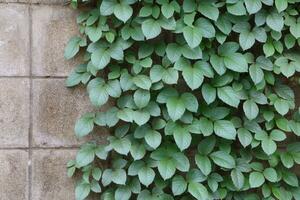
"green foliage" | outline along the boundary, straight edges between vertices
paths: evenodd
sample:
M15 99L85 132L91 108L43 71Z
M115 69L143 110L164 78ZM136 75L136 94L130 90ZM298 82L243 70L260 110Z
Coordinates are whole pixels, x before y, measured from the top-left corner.
M65 49L65 58L71 59L81 52L82 64L76 67L65 82L67 86L85 85L91 102L98 109L109 104L112 107L96 112L84 114L75 125L76 136L83 137L93 134L97 126L106 127L110 132L106 143L94 140L82 145L75 159L68 163L68 176L73 176L76 172L82 174L75 191L77 200L82 200L97 192L100 200L126 200L130 199L147 200L188 200L192 199L207 200L213 199L256 200L283 200L300 199L299 181L294 169L300 162L300 117L299 109L296 107L294 91L300 66L299 46L300 36L299 0L189 0L177 1L161 0L155 1L117 0L87 1L79 2L72 0L73 7L88 5L80 13L77 18L81 36L71 38Z

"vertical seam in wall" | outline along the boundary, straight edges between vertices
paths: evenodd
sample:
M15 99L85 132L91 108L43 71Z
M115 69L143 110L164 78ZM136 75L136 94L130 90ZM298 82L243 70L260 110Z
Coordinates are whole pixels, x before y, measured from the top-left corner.
M33 93L32 74L32 4L30 3L28 4L29 8L28 7L29 11L29 82L30 86L29 93L30 91L29 109L29 126L28 145L29 145L28 152L29 156L28 165L28 200L31 200L32 198L32 127L33 119L32 115L33 108L32 110L33 104Z

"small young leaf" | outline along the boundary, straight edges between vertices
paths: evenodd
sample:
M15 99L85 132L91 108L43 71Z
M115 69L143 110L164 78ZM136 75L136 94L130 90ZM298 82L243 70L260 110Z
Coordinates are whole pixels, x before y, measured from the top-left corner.
M215 121L214 126L214 130L215 134L219 136L220 137L230 140L234 140L236 136L236 130L232 122L225 120L217 120L219 121Z
M142 24L142 29L143 33L147 39L151 39L156 37L160 34L161 30L160 24L156 21L153 19L149 19L145 20Z
M204 187L201 183L193 182L191 183L190 184L189 182L188 191L191 195L197 199L208 199L208 192L206 188L207 187Z
M233 157L229 154L223 151L219 151L215 152L214 151L211 155L210 153L210 157L214 162L214 163L221 167L228 168L226 169L231 169L235 167L235 161Z
M265 179L262 173L258 172L251 172L249 177L249 181L251 188L256 188L261 186L265 181Z
M76 122L75 127L75 132L76 136L81 137L88 135L93 129L94 127L94 121L95 115L92 113L88 113L84 115Z
M247 118L250 120L251 120L255 119L258 115L259 113L259 109L256 103L252 100L248 100L246 101L245 101L243 105L243 109Z
M77 185L75 190L75 194L76 200L83 200L89 195L91 188L89 184L87 183L81 183Z
M172 191L175 196L180 195L185 192L187 188L187 184L183 177L179 175L175 176L172 180Z

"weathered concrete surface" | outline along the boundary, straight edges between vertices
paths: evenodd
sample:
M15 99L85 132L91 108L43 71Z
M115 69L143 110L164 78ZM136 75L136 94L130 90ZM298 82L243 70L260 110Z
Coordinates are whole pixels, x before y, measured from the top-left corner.
M76 150L34 150L32 159L32 200L71 200L75 199L74 194L75 194L74 189L75 184L75 180L67 177L66 170L66 164L69 160L74 159L76 154Z
M32 25L33 53L32 59L33 63L33 75L42 76L67 76L74 67L78 62L74 60L70 61L66 61L64 58L64 49L67 43L71 36L78 35L78 28L76 22L76 12L68 7L54 6L33 6L32 17Z
M29 31L29 8L27 5L11 4L0 4L0 25L1 29L0 34L0 76L20 76L29 75L29 57L30 53L29 38L30 38Z
M67 0L20 0L23 1L27 1L32 3L47 4L53 4L64 5L68 4L66 3L70 1Z
M0 200L28 200L28 183L29 185L28 178L28 152L23 150L0 150Z
M0 147L28 147L28 142L29 126L30 122L29 117L29 105L30 107L29 96L30 92L29 85L29 79L23 78L11 79L13 78L0 78L0 140Z
M0 0L0 3L26 3L37 4L54 5L67 5L69 1L67 0Z
M0 3L17 3L19 1L17 0L0 0Z
M65 147L78 145L81 142L75 138L74 130L75 122L83 113L94 110L90 103L87 95L85 89L82 88L68 89L64 86L64 79L35 79L33 82L33 145L41 147ZM107 131L104 128L97 131L100 140L107 135Z

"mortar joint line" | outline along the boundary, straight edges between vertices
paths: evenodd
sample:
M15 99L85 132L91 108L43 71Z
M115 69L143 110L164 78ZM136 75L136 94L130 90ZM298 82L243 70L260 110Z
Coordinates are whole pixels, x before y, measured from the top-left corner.
M29 147L28 154L28 179L28 200L31 200L32 198L32 172L32 130L33 116L32 118L33 112L33 92L32 73L32 6L31 2L28 4L29 6L28 10L29 14L29 85L29 96L30 94L29 101L29 124L28 143L28 149Z
M69 3L68 2L58 3L51 3L39 2L41 3L37 2L16 2L10 1L12 2L0 2L0 6L2 4L12 4L27 5L42 6L68 6Z

